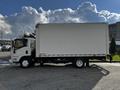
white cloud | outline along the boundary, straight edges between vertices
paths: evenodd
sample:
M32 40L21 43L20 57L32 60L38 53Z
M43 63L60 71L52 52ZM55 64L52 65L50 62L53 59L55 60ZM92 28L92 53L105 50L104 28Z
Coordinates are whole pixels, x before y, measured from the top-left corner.
M99 15L99 13L96 8L96 5L89 2L84 2L86 3L82 3L79 7L78 5L78 8L74 10L70 8L65 9L61 9L53 10L46 11L48 18L49 23L72 23L70 22L76 23L91 22L104 22L105 20L105 18L104 17Z
M26 32L30 32L34 31L35 24L39 22L42 23L47 23L48 22L45 15L43 14L45 13L40 13L35 9L31 7L22 7L22 11L19 13L17 13L8 17L7 20L9 21L10 25L14 26L10 29L12 29L12 37L15 37L20 35L21 34L25 33Z
M0 32L6 33L6 34L11 32L11 25L8 24L4 16L0 14Z
M96 5L91 3L92 2L84 2L75 9L68 8L62 9L50 10L46 11L42 9L42 7L41 6L38 10L34 8L29 6L29 7L26 6L22 7L22 11L18 13L12 14L14 15L9 16L4 19L4 17L2 16L0 16L0 29L2 26L4 30L6 30L10 29L10 24L12 27L11 26L12 33L12 37L16 37L25 32L30 32L34 31L34 28L37 23L76 23L93 22L104 22L113 23L119 21L120 21L120 14L116 13L112 13L106 10L104 10L98 11ZM8 23L9 21L9 25Z
M106 10L103 10L98 13L103 16L103 18L104 16L106 20L108 23L112 23L119 22L120 20L120 14L116 13L112 13Z

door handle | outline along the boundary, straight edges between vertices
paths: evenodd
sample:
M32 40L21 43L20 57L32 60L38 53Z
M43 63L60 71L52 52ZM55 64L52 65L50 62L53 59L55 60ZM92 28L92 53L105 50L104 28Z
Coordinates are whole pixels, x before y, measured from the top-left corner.
M25 53L28 54L28 50L27 49Z

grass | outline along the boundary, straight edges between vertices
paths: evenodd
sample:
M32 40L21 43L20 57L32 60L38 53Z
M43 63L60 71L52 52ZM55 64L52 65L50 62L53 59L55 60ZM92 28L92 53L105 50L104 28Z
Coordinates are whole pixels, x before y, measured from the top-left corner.
M112 61L120 61L120 55L113 55L112 57Z

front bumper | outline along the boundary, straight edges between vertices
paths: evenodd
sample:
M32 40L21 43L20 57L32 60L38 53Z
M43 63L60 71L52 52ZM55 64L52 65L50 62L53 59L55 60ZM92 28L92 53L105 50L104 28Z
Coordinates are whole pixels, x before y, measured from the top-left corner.
M19 63L19 57L11 57L13 58L9 59L9 62L12 63Z

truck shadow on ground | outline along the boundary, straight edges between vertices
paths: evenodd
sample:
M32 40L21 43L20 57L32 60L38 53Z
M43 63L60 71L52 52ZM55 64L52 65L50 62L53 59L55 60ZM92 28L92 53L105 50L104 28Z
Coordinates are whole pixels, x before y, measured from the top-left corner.
M0 69L0 84L2 85L3 89L10 90L45 90L92 90L102 78L103 77L109 74L109 71L101 67L94 64L89 67L91 68L84 68L80 69L74 68L70 65L61 66L47 65L43 66L45 67L37 67L39 66L29 68L27 69L23 69L19 67L14 66L10 66L6 67Z

